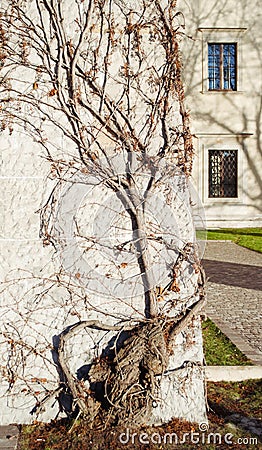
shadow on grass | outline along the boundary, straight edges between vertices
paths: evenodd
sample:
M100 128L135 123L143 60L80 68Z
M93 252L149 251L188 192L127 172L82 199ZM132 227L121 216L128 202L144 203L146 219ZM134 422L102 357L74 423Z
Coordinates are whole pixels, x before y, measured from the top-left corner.
M208 230L208 234L209 232L212 236L212 233L221 234L239 236L237 235L246 236L255 236L262 237L262 229L211 229L213 230Z

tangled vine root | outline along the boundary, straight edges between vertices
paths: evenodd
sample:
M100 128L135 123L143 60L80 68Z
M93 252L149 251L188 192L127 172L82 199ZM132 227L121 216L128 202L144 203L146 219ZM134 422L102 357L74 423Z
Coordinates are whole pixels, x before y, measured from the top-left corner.
M67 330L66 334L61 337L58 353L60 366L64 375L66 384L70 391L80 410L91 424L99 414L101 420L114 424L127 423L138 424L145 421L150 414L153 404L156 400L158 389L158 383L156 375L161 375L166 370L168 363L168 347L163 324L150 321L136 325L128 331L128 336L124 341L117 352L93 360L91 367L86 378L87 383L77 380L72 374L64 358L64 347L68 333L73 330ZM77 325L73 331L77 330Z
M160 324L150 323L137 330L125 341L123 346L115 357L107 375L105 390L106 397L110 405L109 416L118 423L125 422L138 423L142 422L149 416L153 403L156 399L158 390L158 384L156 376L161 374L166 370L168 362L168 352L163 329ZM93 370L91 376L93 375Z
M73 399L77 403L79 411L86 417L87 421L91 424L98 418L108 425L131 424L137 424L146 423L153 408L159 400L159 385L163 374L168 367L169 357L172 351L172 341L180 332L188 326L194 315L198 314L204 303L204 296L182 316L173 321L167 322L159 317L128 328L128 335L118 349L110 354L103 355L93 360L85 382L77 380L72 374L64 358L64 346L69 335L78 332L79 328L91 328L116 331L121 328L106 326L97 322L80 322L60 336L60 344L58 350L58 357L60 366L65 378L65 383L71 392Z

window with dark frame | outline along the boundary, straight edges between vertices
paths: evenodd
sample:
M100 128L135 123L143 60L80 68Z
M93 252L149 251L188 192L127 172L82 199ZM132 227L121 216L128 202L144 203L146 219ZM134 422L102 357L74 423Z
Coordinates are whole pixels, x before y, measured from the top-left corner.
M208 43L208 90L228 90L237 91L237 43Z
M238 150L208 150L209 166L209 198L238 198L238 186L237 188L238 181L237 177L238 167Z

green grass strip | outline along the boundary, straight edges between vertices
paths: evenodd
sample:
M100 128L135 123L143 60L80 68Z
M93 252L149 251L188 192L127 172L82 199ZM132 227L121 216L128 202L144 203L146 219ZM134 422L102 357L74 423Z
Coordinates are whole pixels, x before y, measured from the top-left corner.
M262 253L262 228L244 228L236 229L226 228L228 229L207 230L207 240L231 240L237 244L252 250Z
M203 341L203 345L204 353L207 365L252 365L251 361L228 339L212 321L209 318L202 323Z

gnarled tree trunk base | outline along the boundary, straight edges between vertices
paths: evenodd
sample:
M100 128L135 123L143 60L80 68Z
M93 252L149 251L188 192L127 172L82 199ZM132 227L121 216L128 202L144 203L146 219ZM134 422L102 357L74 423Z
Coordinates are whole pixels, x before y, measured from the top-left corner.
M180 365L176 366L176 350L181 344L176 345L176 339L182 333L194 332L197 325L192 323L194 315L201 306L203 301L199 300L182 319L168 322L160 318L145 321L138 324L127 331L120 332L112 345L90 364L80 380L75 378L65 360L65 346L69 337L76 333L79 327L90 326L100 328L101 324L87 323L79 323L60 336L60 343L58 349L58 358L61 371L64 377L65 384L70 390L76 406L76 412L80 412L90 423L102 422L107 426L125 424L125 425L154 424L164 423L174 417L180 417L196 422L205 420L204 390L202 362L197 360L189 361L182 360Z

